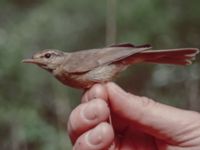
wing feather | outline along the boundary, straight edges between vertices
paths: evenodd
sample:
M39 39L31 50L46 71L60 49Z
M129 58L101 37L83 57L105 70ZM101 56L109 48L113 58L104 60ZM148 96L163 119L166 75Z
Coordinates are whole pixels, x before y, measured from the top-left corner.
M109 64L123 59L136 53L144 51L150 49L150 47L138 47L140 48L134 47L106 47L108 48L96 49L95 49L80 51L72 53L65 61L63 69L68 73L81 73L89 71L93 69L102 65Z

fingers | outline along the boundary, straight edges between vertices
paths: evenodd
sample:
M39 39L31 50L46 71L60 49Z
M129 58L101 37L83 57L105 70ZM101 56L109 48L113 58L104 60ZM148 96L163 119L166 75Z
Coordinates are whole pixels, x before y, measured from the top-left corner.
M96 85L95 85L84 94L82 100L83 104L79 105L71 114L68 123L68 131L72 140L74 144L74 148L72 149L83 150L99 150L106 149L113 143L114 137L114 133L113 128L109 124L105 122L108 118L110 114L110 112L106 102L107 98L107 94L105 86L98 84Z
M106 149L112 144L114 137L114 133L112 128L109 124L104 122L99 124L94 128L90 130L89 130L80 136L77 140L74 145L74 150L99 150Z
M93 99L93 100L86 103L83 103L73 110L69 118L68 125L68 131L71 139L73 143L75 142L78 137L86 131L92 128L98 124L107 120L109 116L110 112L106 102L104 100L98 99Z
M86 102L96 98L98 98L102 99L106 101L108 98L107 92L105 86L101 84L95 84L94 86L87 91L85 93L82 98L82 102Z
M153 100L143 97L132 95L124 91L114 83L107 83L106 86L108 94L111 110L114 115L119 116L127 121L131 126L135 128L135 127L139 128L145 132L150 134L156 137L164 140L168 140L168 142L182 142L187 139L191 139L192 135L187 133L190 131L199 131L200 121L200 117L199 113L196 113L179 109L162 104L154 102ZM194 139L197 133L193 133Z

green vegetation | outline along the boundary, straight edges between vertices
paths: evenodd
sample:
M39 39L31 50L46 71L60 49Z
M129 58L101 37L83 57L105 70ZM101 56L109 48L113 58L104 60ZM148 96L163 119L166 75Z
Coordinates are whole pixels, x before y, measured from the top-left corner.
M39 50L49 48L54 48L67 51L100 47L105 46L106 36L106 17L110 15L107 11L107 1L103 0L96 1L92 0L34 0L30 1L22 0L1 0L0 3L0 150L53 150L57 149L62 150L71 149L71 145L66 130L67 119L71 111L80 101L81 92L64 86L53 78L46 72L32 65L27 65L20 63L23 58L30 57L32 53ZM116 27L117 25L116 39L117 43L124 42L129 42L137 44L150 43L157 49L167 48L188 47L200 47L200 1L196 0L189 1L187 0L128 0L116 1ZM190 66L182 67L163 65L136 65L125 72L117 80L118 84L128 91L140 95L144 95L170 105L200 111L199 91L200 81L200 64L198 57L196 63Z

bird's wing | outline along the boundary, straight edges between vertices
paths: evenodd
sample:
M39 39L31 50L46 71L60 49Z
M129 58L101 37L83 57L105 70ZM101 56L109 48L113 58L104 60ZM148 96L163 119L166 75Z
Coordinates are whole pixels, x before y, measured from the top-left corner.
M121 44L108 47L99 49L95 49L87 50L71 53L71 56L65 61L63 69L68 73L81 73L89 71L99 66L112 63L123 59L136 53L141 52L147 50L151 48L150 45L133 46L135 45L124 43L126 44Z

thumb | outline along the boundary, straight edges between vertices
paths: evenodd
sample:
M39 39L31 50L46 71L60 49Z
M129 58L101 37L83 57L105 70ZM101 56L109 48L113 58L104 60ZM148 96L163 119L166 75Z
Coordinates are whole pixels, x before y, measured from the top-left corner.
M192 134L188 135L188 131L193 131L195 132L197 128L199 128L200 123L196 120L200 120L200 115L195 112L183 110L156 102L148 98L136 96L126 92L119 87L115 84L110 82L106 84L111 110L114 115L117 115L126 120L129 124L129 125L139 129L153 136L171 143L174 144L178 142L182 142L188 138Z

